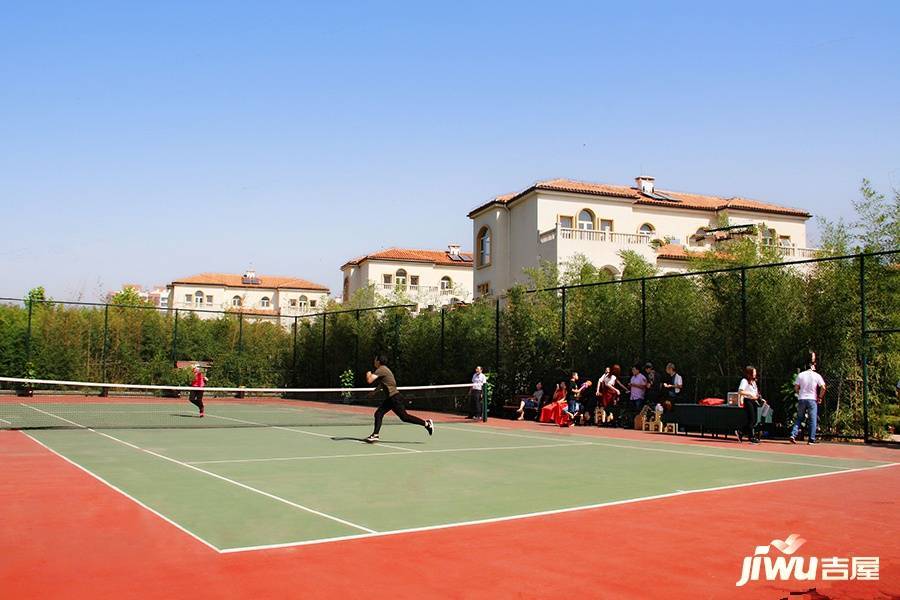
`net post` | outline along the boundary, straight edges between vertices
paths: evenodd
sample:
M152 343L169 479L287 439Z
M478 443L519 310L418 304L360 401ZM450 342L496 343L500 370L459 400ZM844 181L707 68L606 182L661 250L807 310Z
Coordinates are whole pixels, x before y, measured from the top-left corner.
M492 398L492 386L489 380L483 387L484 387L482 402L482 422L488 422L488 408ZM496 377L496 370L495 372L495 379Z
M860 308L861 348L862 386L864 443L871 443L868 413L869 403L868 369L867 344L868 340L867 323L867 309L865 283L865 255L861 253L859 256L859 286Z
M108 303L104 305L104 321L103 342L101 350L101 382L106 383L108 379L107 364L108 342L108 328L109 306ZM107 397L109 392L108 388L104 387L100 389L100 397Z
M494 377L499 385L500 369L500 330L501 308L501 300L499 296L496 300L495 309L495 358ZM485 400L483 411L483 420L486 421L488 412L488 402Z
M741 326L742 330L741 341L741 354L742 366L746 366L749 362L747 354L747 339L748 335L747 314L746 274L746 268L740 268L741 300Z
M443 378L445 369L445 306L441 306L440 335L440 351L439 355L440 359L440 368L441 374L439 375Z

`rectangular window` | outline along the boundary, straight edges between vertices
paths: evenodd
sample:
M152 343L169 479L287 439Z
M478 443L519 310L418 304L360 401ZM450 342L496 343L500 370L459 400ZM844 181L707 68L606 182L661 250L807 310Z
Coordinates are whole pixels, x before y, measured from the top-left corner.
M185 297L185 301L186 303L190 303L192 302L192 298L191 294L186 294Z
M479 296L486 296L490 294L490 282L486 282L478 285L477 290Z
M384 285L390 285L392 282L392 275L390 274L384 274L383 277L383 281Z
M410 276L410 286L418 287L419 283L419 276Z
M566 228L570 229L573 228L573 217L569 216L559 216L559 224L561 228Z
M213 304L213 296L211 295L207 295L206 298L206 303L209 304Z
M297 305L297 301L296 299L293 299L289 300L289 305L292 307L296 307Z
M613 232L613 221L608 219L600 219L600 231Z
M315 308L317 305L317 300L311 300L309 304L311 306L309 307Z

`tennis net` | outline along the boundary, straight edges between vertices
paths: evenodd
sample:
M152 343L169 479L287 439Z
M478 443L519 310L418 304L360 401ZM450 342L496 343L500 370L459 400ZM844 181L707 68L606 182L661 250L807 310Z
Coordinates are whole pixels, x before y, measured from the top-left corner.
M183 386L145 385L62 381L0 377L0 429L102 429L336 426L372 425L373 408L381 403L381 396L369 388L234 388L202 387L205 416L201 418L197 407L189 402L190 392L201 389ZM437 422L462 421L468 411L470 384L399 387L406 409L423 418L430 418ZM390 412L385 418L385 425L397 420Z

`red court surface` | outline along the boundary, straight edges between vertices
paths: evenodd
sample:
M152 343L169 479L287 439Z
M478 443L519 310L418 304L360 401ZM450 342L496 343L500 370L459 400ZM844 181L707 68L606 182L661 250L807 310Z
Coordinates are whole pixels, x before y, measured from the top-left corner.
M398 598L853 598L865 599L900 598L900 466L673 497L520 520L299 547L220 555L16 431L0 431L0 502L4 508L0 539L0 595L4 598L347 598L359 597ZM820 557L880 556L879 581L752 582L736 588L744 558L753 554L755 546L796 533L808 540L797 555ZM898 462L896 450L825 443L812 447L770 443L753 449ZM535 425L493 421L492 425L549 433L623 437L658 442L662 436L606 430L556 430ZM738 449L737 443L668 436L664 439L686 444L719 444ZM398 508L403 509L403 490L398 491Z

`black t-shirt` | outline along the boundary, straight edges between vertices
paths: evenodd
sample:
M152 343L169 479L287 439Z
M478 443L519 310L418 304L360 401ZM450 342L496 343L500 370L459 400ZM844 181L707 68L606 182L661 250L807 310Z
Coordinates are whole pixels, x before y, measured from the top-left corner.
M377 378L375 382L376 390L382 392L384 398L387 399L397 394L398 392L395 378L391 370L386 365L381 365L373 373Z

